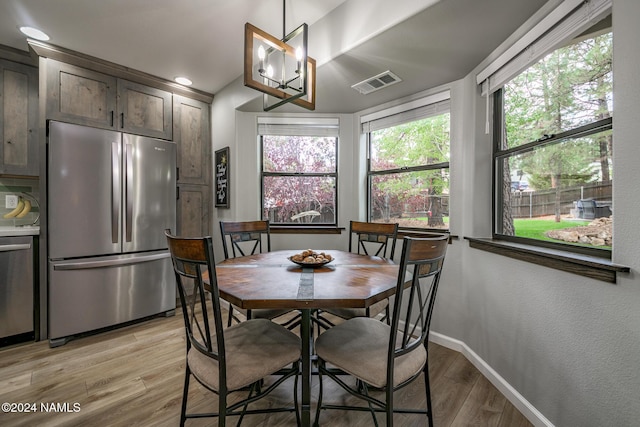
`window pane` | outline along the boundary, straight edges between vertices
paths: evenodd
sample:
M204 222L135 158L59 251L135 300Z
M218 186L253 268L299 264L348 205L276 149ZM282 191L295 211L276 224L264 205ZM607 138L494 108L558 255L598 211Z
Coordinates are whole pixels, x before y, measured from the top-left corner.
M495 98L503 104L503 133L497 136L496 199L501 205L497 208L496 234L574 246L612 249L612 196L613 166L612 161L613 135L611 130L613 77L612 70L612 32L585 35L552 52L508 83ZM582 126L597 123L603 131L587 136L575 131ZM501 157L500 150L513 149L507 157ZM561 139L549 139L545 136L563 134ZM517 151L524 144L528 144L522 152Z
M275 136L265 136L263 138L263 172L307 173L336 173L336 137Z
M537 140L547 135L557 134L600 119L611 117L612 109L612 33L608 33L555 50L508 83L504 88L505 137L503 148L511 148Z
M336 202L335 198L336 190L336 178L332 177L286 176L264 176L263 181L263 204L264 208L263 217L275 224L336 224L335 212Z
M404 124L371 132L370 137L370 147L371 171L377 171L424 165L436 164L449 161L450 133L450 113L439 115Z
M543 146L529 152L509 157L501 161L504 180L502 234L563 243L603 247L611 247L611 222L609 218L612 211L612 175L613 167L611 155L613 138L611 130L555 144ZM595 218L597 223L589 225Z
M447 168L437 170L379 175L371 176L370 217L373 222L397 222L402 227L437 228L448 229L449 224L449 172Z

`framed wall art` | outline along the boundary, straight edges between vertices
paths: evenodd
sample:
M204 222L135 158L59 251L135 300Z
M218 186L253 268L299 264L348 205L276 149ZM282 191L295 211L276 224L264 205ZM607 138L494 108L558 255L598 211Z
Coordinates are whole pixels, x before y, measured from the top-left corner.
M215 151L215 208L230 208L229 191L229 147L225 147L225 148Z

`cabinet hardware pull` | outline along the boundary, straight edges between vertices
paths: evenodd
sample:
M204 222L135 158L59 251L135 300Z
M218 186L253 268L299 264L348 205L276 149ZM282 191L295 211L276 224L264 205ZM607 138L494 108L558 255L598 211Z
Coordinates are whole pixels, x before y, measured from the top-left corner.
M10 244L8 245L0 245L0 252L6 252L10 251L23 250L30 249L32 245L28 244Z

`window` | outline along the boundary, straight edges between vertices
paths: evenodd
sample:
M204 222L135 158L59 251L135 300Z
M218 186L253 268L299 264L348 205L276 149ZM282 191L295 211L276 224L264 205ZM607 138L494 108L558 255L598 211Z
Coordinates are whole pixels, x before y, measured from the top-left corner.
M449 93L445 94L446 99L368 121L363 120L363 132L367 135L368 151L368 217L371 222L397 222L403 229L449 229L449 178L450 132Z
M612 61L612 33L601 24L579 38L557 48L527 68L505 84L494 94L495 180L496 219L495 232L498 237L524 239L538 244L557 246L576 251L612 249L612 187L613 177L612 88L613 84Z
M259 123L259 128L262 164L261 169L262 211L263 218L270 220L271 225L294 225L298 226L337 225L337 191L338 185L337 162L337 121L317 121L307 124L293 124L280 125L276 123Z

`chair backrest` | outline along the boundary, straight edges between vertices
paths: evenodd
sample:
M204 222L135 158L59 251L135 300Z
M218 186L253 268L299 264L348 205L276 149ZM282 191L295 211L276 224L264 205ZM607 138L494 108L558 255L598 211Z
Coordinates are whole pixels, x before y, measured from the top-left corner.
M391 335L389 345L389 366L393 366L393 359L413 350L418 346L426 345L438 286L448 244L449 234L444 234L433 237L425 238L418 238L404 237L391 325ZM388 375L392 375L394 369L389 369Z
M398 226L398 223L379 223L350 221L349 248L349 252L352 252L352 240L356 237L356 252L387 258L387 251L390 247L389 259L393 259L395 253L395 249ZM367 247L373 253L369 254Z
M251 255L263 252L263 239L266 239L266 251L271 252L270 237L270 227L268 219L258 221L232 222L226 222L220 221L220 226L223 244L223 248L225 259L229 259L229 246L231 249L231 259L240 256Z
M195 348L202 353L218 361L219 371L219 385L221 389L226 386L226 363L222 315L220 305L215 266L212 237L188 238L182 238L171 235L170 230L165 230L167 241L173 264L184 320L187 339L187 349ZM212 323L208 316L213 315ZM210 301L211 307L207 307Z

